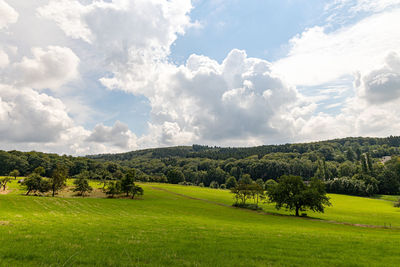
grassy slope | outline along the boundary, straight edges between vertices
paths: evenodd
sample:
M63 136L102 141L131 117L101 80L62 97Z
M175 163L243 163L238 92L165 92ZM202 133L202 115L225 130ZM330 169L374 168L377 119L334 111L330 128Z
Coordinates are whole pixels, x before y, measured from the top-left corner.
M393 196L381 196L382 199L374 199L334 194L328 194L331 199L332 207L327 207L324 214L307 211L308 216L321 219L342 222L361 224L384 226L400 227L400 208L393 208L393 201L382 200L387 199L394 200L398 198ZM230 205L233 201L232 195L228 190L224 190L205 188L198 188L194 187L164 184L155 184L152 186L169 190L173 192L179 193L190 196L209 200ZM282 214L292 214L294 213L283 210L276 211L273 204L262 204L263 209L268 212Z
M289 217L263 215L254 212L211 204L203 201L189 199L150 188L157 185L142 185L146 188L143 200L116 199L29 197L21 196L15 191L7 195L0 195L0 266L76 266L83 265L114 266L158 266L162 265L181 266L244 266L267 265L316 265L320 266L345 265L371 265L396 266L400 260L398 245L400 241L400 231L391 229L374 229L332 224ZM225 191L186 187L161 185L177 191L186 190L197 197L202 198L206 195L231 202Z

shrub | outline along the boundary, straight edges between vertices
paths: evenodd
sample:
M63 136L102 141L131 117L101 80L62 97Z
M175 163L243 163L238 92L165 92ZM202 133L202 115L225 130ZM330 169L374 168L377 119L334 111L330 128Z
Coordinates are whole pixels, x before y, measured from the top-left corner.
M394 207L399 207L400 209L400 197L396 203L395 201Z
M211 182L209 187L211 188L218 189L219 187L219 185L217 181L213 181Z
M235 202L232 206L240 208L243 208L253 210L262 210L262 208L256 204L239 203Z
M226 185L225 184L221 184L220 187L220 189L226 189Z

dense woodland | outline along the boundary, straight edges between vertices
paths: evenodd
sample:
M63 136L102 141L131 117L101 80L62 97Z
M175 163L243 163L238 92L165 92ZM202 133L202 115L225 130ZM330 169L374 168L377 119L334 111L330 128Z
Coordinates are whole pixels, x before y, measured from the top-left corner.
M266 185L272 180L276 180L283 175L290 175L301 176L306 182L315 177L325 182L327 192L366 196L377 194L400 194L400 138L391 136L386 138L346 138L317 142L297 144L272 145L244 148L227 148L203 146L199 145L164 148L150 149L117 154L107 154L82 157L63 156L38 152L0 151L0 176L11 176L13 171L17 170L20 176L26 176L34 172L37 167L44 167L43 176L50 177L56 168L60 166L67 169L69 177L78 177L83 176L104 181L119 180L133 168L136 169L136 180L143 181L177 183L218 188L230 188L241 180L253 180Z

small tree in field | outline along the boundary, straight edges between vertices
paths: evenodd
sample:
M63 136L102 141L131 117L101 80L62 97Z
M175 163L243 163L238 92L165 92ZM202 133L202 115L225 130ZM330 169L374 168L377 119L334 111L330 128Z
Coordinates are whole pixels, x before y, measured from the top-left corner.
M106 194L113 198L117 195L121 194L121 181L109 181L106 188Z
M279 209L283 207L289 210L295 210L296 216L299 216L299 211L304 211L308 209L318 212L324 212L324 206L329 206L331 205L325 191L324 185L319 179L313 179L307 186L299 176L285 175L279 178L279 183L276 185L271 187L267 192L270 202L276 203L276 208Z
M75 187L73 190L74 192L78 192L78 196L79 195L83 197L84 197L86 193L88 193L92 192L93 188L89 185L89 183L88 179L86 179L82 177L83 178L76 179L74 182Z
M131 192L132 192L135 185L135 181L136 173L135 169L132 169L128 171L122 179L121 182L121 186L122 192L124 192L128 197Z
M20 175L20 174L19 170L15 169L9 173L9 176L15 177L14 178L15 181L16 177Z
M53 172L50 178L51 187L52 191L52 196L54 197L56 193L64 187L66 182L68 171L66 167L61 165L57 165L56 169Z
M136 186L135 184L131 190L132 198L133 200L135 196L139 196L144 194L144 192L143 188L137 185Z
M3 177L5 178L1 178L0 181L0 187L4 188L3 189L3 191L5 191L7 186L7 183L11 181L11 177Z
M49 192L47 191L51 190L51 186L50 182L42 177L38 174L37 173L33 173L27 177L22 184L23 185L25 186L27 190L26 195L30 195L28 194L32 192L35 193L39 192L42 193Z

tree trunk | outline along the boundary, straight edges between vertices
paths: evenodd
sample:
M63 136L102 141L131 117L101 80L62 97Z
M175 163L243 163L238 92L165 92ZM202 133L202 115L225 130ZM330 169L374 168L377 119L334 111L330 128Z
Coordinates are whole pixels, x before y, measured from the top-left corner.
M26 195L30 195L29 194L31 191L32 190L28 190L26 194Z
M299 207L296 207L296 216L299 216Z

